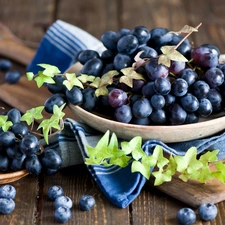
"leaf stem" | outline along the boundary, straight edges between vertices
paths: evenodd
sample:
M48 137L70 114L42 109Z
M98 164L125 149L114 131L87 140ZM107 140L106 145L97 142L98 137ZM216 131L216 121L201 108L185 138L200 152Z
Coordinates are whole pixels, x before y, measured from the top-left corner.
M184 41L185 40L194 32L192 31L190 32L178 43L174 49L177 49ZM201 23L196 27L194 27L198 30L201 25L203 24Z

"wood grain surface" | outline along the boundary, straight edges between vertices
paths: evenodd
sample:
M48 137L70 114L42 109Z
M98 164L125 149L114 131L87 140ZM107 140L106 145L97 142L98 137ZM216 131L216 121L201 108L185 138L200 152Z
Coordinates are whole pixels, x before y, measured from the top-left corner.
M100 38L102 33L107 30L118 30L124 27L130 29L137 25L143 25L151 29L155 27L164 27L174 30L178 30L185 24L195 26L201 22L203 23L198 33L193 34L190 39L194 47L206 43L215 44L221 51L225 53L225 6L223 0L191 0L187 1L177 0L141 0L137 1L123 0L98 0L94 1L88 0L77 1L71 0L40 0L36 1L24 0L0 0L0 22L5 25L26 45L35 50L49 25L53 23L57 18L75 25ZM68 196L72 198L74 204L72 218L67 224L84 225L112 225L116 224L137 225L176 225L176 213L181 207L190 206L186 192L194 198L198 198L195 187L190 189L188 182L185 186L176 188L167 183L162 191L150 185L146 185L134 202L124 209L119 209L109 202L98 188L84 165L63 169L53 177L42 175L38 177L28 176L13 183L17 190L16 205L15 211L9 215L0 215L0 224L21 225L57 225L53 218L54 204L47 199L47 191L50 186L57 184L62 186ZM16 97L23 96L21 99L5 101L9 97L0 99L0 105L8 109L15 103L22 111L37 103L43 103L43 99L36 96L36 102L26 101L27 95L22 95L23 89L16 90L15 86L10 86L8 95ZM225 205L224 201L217 203L218 215L213 221L207 222L201 220L198 215L195 225L223 225L225 220ZM77 204L82 194L93 194L96 200L96 205L93 210L86 212L80 211ZM202 187L201 192L206 192L209 197L219 186L213 181L208 188ZM10 57L16 61L13 67L25 72L24 62L18 62L22 57ZM0 56L0 58L5 57L8 49L12 48L10 43ZM177 193L184 198L179 200L169 195ZM35 92L31 83L28 88L31 97ZM0 79L3 83L3 74L0 72ZM223 187L219 190L224 198ZM216 196L215 200L222 198ZM193 208L197 214L197 209ZM17 51L16 56L20 55ZM167 190L170 194L166 194Z

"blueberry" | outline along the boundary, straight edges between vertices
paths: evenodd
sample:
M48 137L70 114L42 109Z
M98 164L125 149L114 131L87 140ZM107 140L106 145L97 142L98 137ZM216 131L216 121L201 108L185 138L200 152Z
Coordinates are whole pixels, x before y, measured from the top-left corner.
M57 222L61 223L65 223L69 221L71 219L72 215L71 211L68 207L64 206L61 206L57 208L54 213L54 217Z
M62 159L60 155L58 154L56 150L52 149L46 149L45 152L44 150L40 156L40 160L43 166L43 167L55 170L57 170L61 167L62 163Z
M94 207L95 203L95 199L91 196L89 195L85 195L81 197L79 201L79 205L81 210L86 211L90 210Z
M204 203L206 204L201 204L198 209L199 217L200 215L201 219L206 220L204 221L212 220L216 217L218 210L216 206L212 203Z
M3 71L7 71L11 68L12 64L11 61L10 61L6 59L2 59L1 61L0 59L0 70Z
M0 187L0 198L4 198L13 199L16 197L16 190L14 186L7 184Z
M57 208L61 206L65 206L69 208L73 208L72 207L73 204L71 199L67 196L62 195L64 196L60 196L55 199L54 203L54 207Z
M189 225L193 224L196 220L196 215L194 211L192 209L188 208L183 208L179 210L176 217L178 222L183 225Z
M10 214L15 208L15 203L13 199L4 198L0 198L0 213L5 214Z
M5 82L9 83L10 84L14 84L16 83L20 80L21 74L20 72L15 70L16 71L10 71L6 72L5 77Z
M64 192L61 186L55 185L53 186L51 186L48 191L48 197L49 199L54 201L57 197L65 195L64 194Z

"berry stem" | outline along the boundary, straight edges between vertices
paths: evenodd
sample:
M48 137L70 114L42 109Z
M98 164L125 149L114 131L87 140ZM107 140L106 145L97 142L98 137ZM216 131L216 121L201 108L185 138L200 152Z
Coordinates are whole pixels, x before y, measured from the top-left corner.
M185 40L194 32L192 31L190 32L178 43L174 49L177 49L184 41ZM196 27L194 27L198 30L201 25L203 24L201 23Z

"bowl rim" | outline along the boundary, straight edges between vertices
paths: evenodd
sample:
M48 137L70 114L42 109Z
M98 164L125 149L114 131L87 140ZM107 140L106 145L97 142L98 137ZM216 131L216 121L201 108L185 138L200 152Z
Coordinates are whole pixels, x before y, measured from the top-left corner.
M128 127L129 128L135 128L140 127L144 129L148 129L152 128L157 129L171 129L187 128L189 127L194 128L199 126L199 124L209 124L213 123L218 120L225 119L225 112L217 115L222 115L218 117L209 117L208 117L202 121L200 121L196 123L185 124L177 125L140 125L127 123L123 123L118 121L116 121L102 117L96 113L92 113L88 111L77 105L73 105L70 103L68 104L70 108L74 109L74 108L84 114L89 115L103 122L106 122L111 124L115 124ZM214 115L216 116L216 114Z

